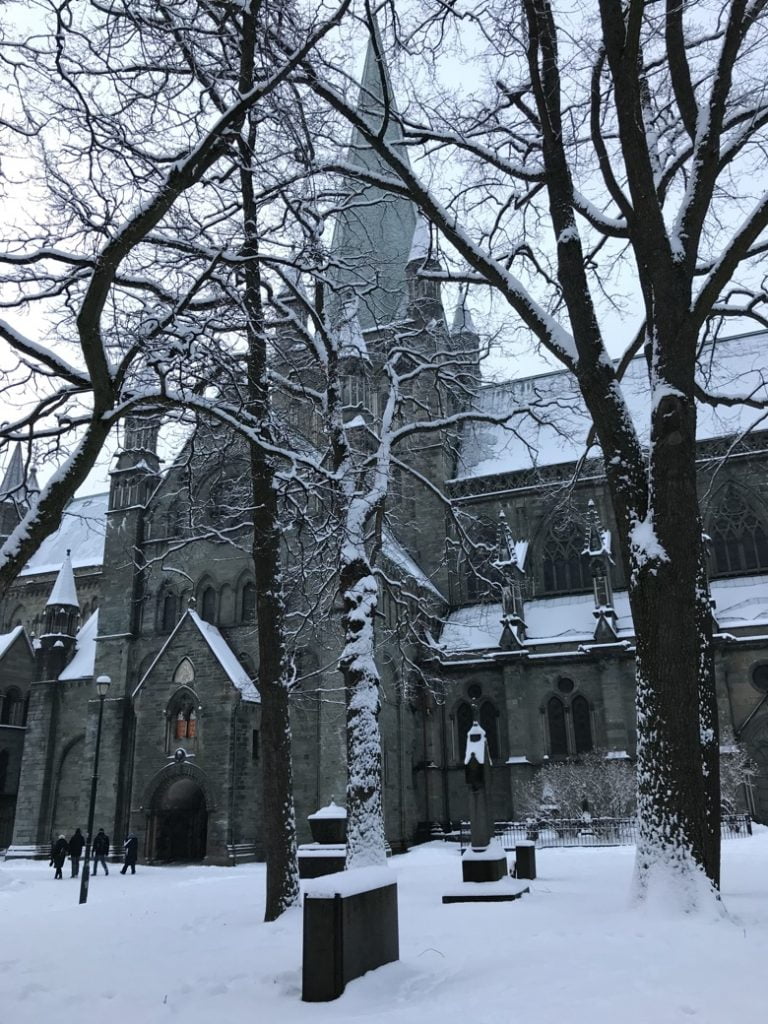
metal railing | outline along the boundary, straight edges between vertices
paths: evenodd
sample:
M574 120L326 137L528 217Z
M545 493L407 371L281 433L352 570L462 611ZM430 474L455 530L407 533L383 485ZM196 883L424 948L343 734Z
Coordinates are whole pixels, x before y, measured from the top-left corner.
M501 821L495 823L495 833L506 850L513 850L519 841L534 841L538 848L569 847L588 847L634 845L637 839L637 821L635 817L617 818L601 818L595 817L590 820L559 818L530 820L522 822ZM721 835L723 839L742 838L752 835L751 817L746 814L723 814L721 825ZM434 837L459 842L462 850L469 844L470 826L467 821L452 823L448 831L433 833Z

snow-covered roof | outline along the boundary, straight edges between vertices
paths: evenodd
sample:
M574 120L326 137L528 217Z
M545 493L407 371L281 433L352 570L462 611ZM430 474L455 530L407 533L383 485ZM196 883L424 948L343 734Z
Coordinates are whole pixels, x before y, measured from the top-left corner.
M242 692L244 701L260 702L260 696L248 673L217 628L204 620L195 612L190 609L186 614L197 627L214 655L232 683Z
M23 625L19 624L8 633L4 634L0 634L0 660L9 651L20 635L24 634L24 629Z
M98 631L98 610L95 610L79 630L76 637L76 646L74 658L59 675L59 681L77 680L92 677L94 673L96 652L96 639Z
M593 595L589 593L531 600L525 603L526 647L538 647L567 643L577 644L593 642L595 625ZM710 587L716 606L716 618L720 631L749 627L768 626L768 575L717 580ZM447 656L474 651L498 650L502 629L502 605L498 603L474 605L458 609L447 617L438 644ZM617 616L617 635L619 640L632 641L634 634L627 591L616 591L614 595L614 606Z
M429 578L390 531L385 528L382 532L382 552L385 557L421 586L437 596L442 601L446 600Z
M582 455L591 424L573 375L563 371L484 387L478 392L477 406L482 413L500 415L530 406L535 409L535 415L523 414L511 417L507 427L481 423L468 423L463 432L455 478L482 477L523 470L531 467L573 462ZM768 333L763 332L724 340L705 349L699 360L698 380L707 391L717 394L768 398ZM753 426L768 427L764 412L742 406L717 408L699 404L697 436L701 440L743 433ZM631 362L622 383L622 390L643 443L647 443L649 432L650 399L645 358L639 357Z
M244 701L255 703L260 702L260 696L256 687L247 672L218 629L205 621L194 610L188 609L182 617L145 673L133 693L134 696L140 690L171 643L188 620L196 627L214 655L230 681L240 690Z
M75 582L70 552L68 549L47 602L47 606L55 606L60 605L79 608L79 602Z
M72 565L75 569L103 565L108 493L102 493L75 499L68 505L58 529L46 539L21 572L21 576L56 572L61 567L66 550L70 548Z

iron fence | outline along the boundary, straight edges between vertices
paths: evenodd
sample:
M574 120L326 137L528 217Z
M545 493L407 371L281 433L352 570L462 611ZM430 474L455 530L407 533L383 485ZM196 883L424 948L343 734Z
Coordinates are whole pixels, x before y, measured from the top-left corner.
M603 818L595 817L588 820L581 818L573 819L559 818L530 820L522 822L501 821L495 823L495 833L506 850L513 850L520 840L534 841L538 848L567 847L586 847L634 845L637 839L637 818ZM728 814L722 816L721 833L723 839L742 838L752 835L751 817L747 814ZM468 821L454 823L441 833L432 833L437 838L459 842L462 850L469 845L470 827Z

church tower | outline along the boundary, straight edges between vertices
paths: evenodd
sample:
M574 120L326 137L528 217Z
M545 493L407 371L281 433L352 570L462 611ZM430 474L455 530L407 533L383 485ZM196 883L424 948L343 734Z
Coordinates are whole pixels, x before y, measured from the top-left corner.
M75 647L80 610L71 558L71 554L68 549L46 605L43 631L39 641L38 656L39 678L44 679L57 679L59 675L71 658Z
M151 409L131 414L125 421L124 445L118 454L115 468L111 474L104 552L104 572L99 617L99 641L97 647L97 674L107 674L112 680L115 694L124 692L130 688L130 657L132 640L138 632L142 607L144 578L143 565L144 522L146 506L158 482L160 462L157 453L157 441L160 423L159 415Z

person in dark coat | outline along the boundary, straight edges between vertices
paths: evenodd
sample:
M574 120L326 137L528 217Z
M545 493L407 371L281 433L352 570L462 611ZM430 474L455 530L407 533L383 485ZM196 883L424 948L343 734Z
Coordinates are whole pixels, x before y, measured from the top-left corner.
M124 863L120 874L125 874L128 868L131 867L131 873L135 875L135 867L137 859L138 844L138 840L135 834L130 832L124 843Z
M78 826L69 841L69 852L71 863L71 877L76 878L79 873L80 860L85 842L84 838Z
M109 875L106 858L109 852L110 843L109 838L105 833L103 829L99 829L93 841L93 874L96 875L99 863L102 865L105 875Z
M60 835L58 839L52 844L50 865L55 867L54 879L63 879L62 868L68 853L68 844L64 835Z

